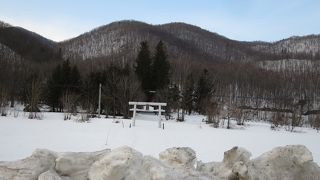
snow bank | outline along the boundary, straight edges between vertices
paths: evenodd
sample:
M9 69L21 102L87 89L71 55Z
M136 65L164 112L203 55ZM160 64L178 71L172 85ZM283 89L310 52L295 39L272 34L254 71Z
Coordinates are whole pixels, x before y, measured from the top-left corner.
M259 176L262 179L273 179L271 178L276 177L283 180L302 179L320 179L320 170L318 166L313 162L313 158L311 153L305 146L299 145L289 145L291 146L280 147L276 148L269 152L265 153L259 157L248 163L248 173L253 177Z
M163 180L186 179L190 180L229 179L240 179L244 180L261 179L274 179L275 177L279 179L302 179L315 180L320 179L320 168L313 160L311 152L304 146L300 145L289 145L291 146L278 147L254 159L250 160L251 153L243 148L235 147L224 153L224 157L222 162L214 162L204 163L197 161L195 151L187 147L179 148L170 148L162 152L159 159L154 158L150 156L144 156L139 152L127 146L122 147L111 150L88 153L58 153L47 150L37 150L28 158L13 162L0 162L0 180L41 180L104 180L108 179L117 180L139 180L143 179L158 180Z
M26 180L30 179L31 180L38 179L39 175L44 172L50 169L54 168L55 165L56 153L55 153L51 151L42 149L37 149L39 150L35 150L33 154L29 157L18 161L12 162L0 162L0 179L3 180Z
M195 164L196 160L196 155L195 151L190 148L186 147L179 147L175 148L170 148L165 151L160 153L159 156L160 160L164 162L173 167L180 168L193 168Z
M53 170L51 169L41 174L40 175L38 178L38 180L64 180L58 175L60 174L58 174Z
M102 157L108 152L111 150L102 150L104 151L100 151L91 153L87 153L81 152L75 153L71 152L67 153L59 153L59 154L55 162L56 162L55 169L61 175L70 177L74 179L81 180L87 180L87 177L88 171L91 166L94 162L98 160Z

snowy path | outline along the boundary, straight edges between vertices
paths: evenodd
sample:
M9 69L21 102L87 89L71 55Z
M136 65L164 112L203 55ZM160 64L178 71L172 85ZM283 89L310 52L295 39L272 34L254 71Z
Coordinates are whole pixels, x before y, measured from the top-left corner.
M235 146L240 146L249 150L256 157L263 153L272 149L277 146L281 146L291 144L302 144L306 146L310 149L314 157L314 161L320 164L320 145L319 141L320 133L310 129L305 129L300 133L292 133L284 131L273 131L269 129L270 125L262 123L250 123L248 127L244 130L238 129L229 130L225 129L216 129L200 123L202 118L198 116L187 117L190 121L183 123L179 123L171 121L165 121L165 130L157 128L157 121L148 120L140 115L140 118L145 120L139 120L139 115L134 128L129 128L130 120L123 120L124 129L122 123L112 123L112 119L94 119L89 123L79 123L72 121L62 121L63 114L55 113L44 113L44 120L31 120L21 117L17 118L9 117L0 117L0 161L15 160L29 156L34 149L39 148L45 148L60 152L65 151L94 151L106 148L113 148L125 145L130 146L147 155L151 155L157 158L159 153L167 148L177 146L186 146L190 147L196 151L198 159L205 162L212 161L221 161L225 151Z

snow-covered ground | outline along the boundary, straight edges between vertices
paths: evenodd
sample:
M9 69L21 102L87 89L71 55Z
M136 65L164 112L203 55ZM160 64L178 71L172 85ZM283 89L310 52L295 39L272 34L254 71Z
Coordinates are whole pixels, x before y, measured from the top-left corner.
M136 149L146 155L151 155L157 158L159 153L169 147L184 146L190 147L195 150L199 159L205 162L212 161L221 161L223 156L224 151L228 150L234 146L239 146L247 149L252 152L253 158L278 146L293 144L303 144L313 153L314 161L320 164L320 145L319 140L320 134L314 130L305 128L299 129L302 132L294 133L283 131L276 131L270 130L270 125L265 123L251 122L243 129L217 129L210 127L202 122L202 116L195 115L186 117L187 121L185 122L164 121L165 125L165 130L158 128L156 116L138 114L136 123L136 127L129 128L131 120L118 120L120 123L114 123L114 119L99 118L91 119L89 123L81 123L73 121L63 121L63 113L44 113L44 120L31 120L20 114L17 119L11 116L5 117L0 117L0 161L15 160L29 156L34 149L39 148L44 148L60 152L65 151L95 151L107 148L114 148L125 145L129 146Z

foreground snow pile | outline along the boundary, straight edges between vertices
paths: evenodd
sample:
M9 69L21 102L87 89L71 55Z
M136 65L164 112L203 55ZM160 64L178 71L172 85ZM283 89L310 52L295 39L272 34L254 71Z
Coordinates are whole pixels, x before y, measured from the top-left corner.
M251 153L243 148L235 147L224 153L224 157L222 162L214 162L204 163L197 161L195 151L189 148L172 148L160 153L159 160L150 156L144 156L139 152L131 148L126 146L112 150L105 150L97 152L87 153L59 153L47 150L37 150L29 157L25 159L13 162L0 162L0 180L88 180L86 179L94 180L142 180L146 179L155 180L163 180L186 179L190 180L197 179L240 179L245 180L258 179L302 179L315 180L320 179L320 168L313 160L311 152L304 146L300 145L289 145L291 146L278 147L254 159L250 160Z

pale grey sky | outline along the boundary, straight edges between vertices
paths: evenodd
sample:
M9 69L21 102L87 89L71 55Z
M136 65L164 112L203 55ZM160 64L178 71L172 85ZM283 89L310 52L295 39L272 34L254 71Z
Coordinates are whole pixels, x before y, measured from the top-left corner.
M173 22L183 22L199 26L210 31L218 33L232 39L248 41L258 40L271 41L279 40L294 35L320 34L320 0L159 0L155 1L149 0L119 0L115 1L107 0L56 0L52 1L38 0L0 0L0 20L4 21L13 25L20 26L40 34L52 40L59 41L74 37L99 26L107 24L114 21L131 19L142 21L153 24L159 24Z

